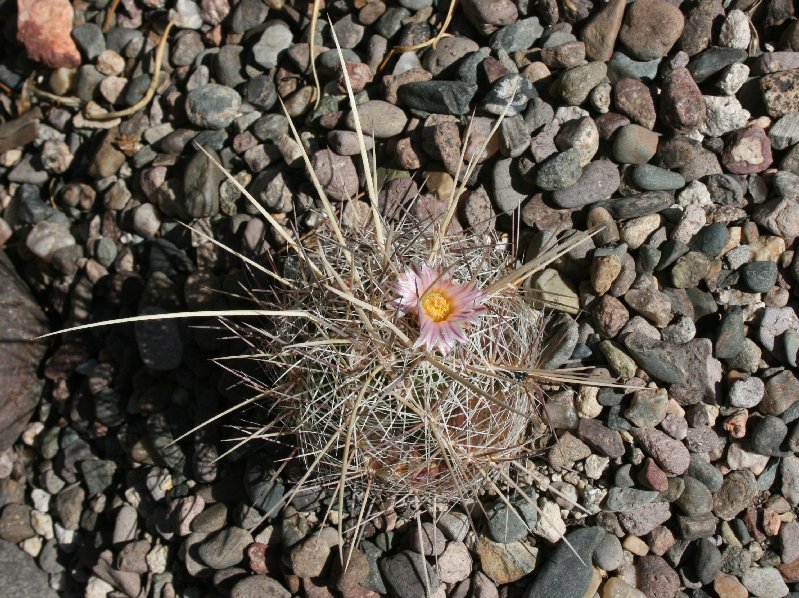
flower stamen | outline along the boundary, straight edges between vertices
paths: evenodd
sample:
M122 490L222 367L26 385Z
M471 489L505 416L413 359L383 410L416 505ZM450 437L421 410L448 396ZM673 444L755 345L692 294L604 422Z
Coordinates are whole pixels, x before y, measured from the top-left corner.
M425 294L421 301L422 308L427 316L434 322L440 322L446 319L453 311L453 303L452 298L440 290L436 289L432 289Z

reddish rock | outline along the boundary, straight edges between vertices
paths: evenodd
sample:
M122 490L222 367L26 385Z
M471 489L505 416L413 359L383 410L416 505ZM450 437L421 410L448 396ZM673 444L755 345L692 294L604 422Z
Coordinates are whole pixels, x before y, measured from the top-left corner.
M655 428L641 428L633 431L633 435L640 444L645 453L649 454L667 474L680 475L686 471L690 462L690 455L688 449L679 441L672 438Z
M464 12L471 23L480 31L485 34L496 30L497 26L509 25L518 19L518 10L515 3L510 0L465 0L462 4Z
M315 153L312 159L313 168L321 184L329 198L336 201L343 201L350 198L354 198L358 191L358 176L352 159L348 156L340 156L328 149L324 149Z
M637 563L638 587L648 598L673 598L680 586L680 578L676 571L662 557L654 555L647 555L640 558Z
M411 137L405 137L398 140L395 145L394 152L399 164L404 168L410 170L419 169L422 164L422 160L420 156L422 155L421 149L417 145Z
M785 582L788 583L794 583L799 582L799 557L790 563L782 564L777 567Z
M661 556L667 552L669 548L675 544L676 540L671 530L665 526L658 526L650 532L647 539L652 553Z
M556 209L546 204L542 194L539 193L532 196L528 202L522 207L521 214L522 221L529 226L544 231L560 232L574 228L573 215L576 209Z
M627 10L624 22L619 33L619 39L627 48L633 58L640 60L652 60L665 56L679 38L683 30L684 24L684 18L679 8L665 0L635 0Z
M373 77L372 73L368 65L364 63L349 62L345 62L346 71L349 78L353 93L358 93L364 89L368 83L372 81ZM346 84L343 71L339 71L337 83L337 90L343 94L347 92Z
M603 295L597 302L592 311L593 319L599 333L608 338L615 338L620 331L627 323L629 319L629 313L626 307L616 298L610 295Z
M74 12L70 0L18 0L17 38L25 47L28 57L33 60L42 62L52 68L70 67L75 68L81 65L81 58L77 47L71 36Z
M660 492L665 492L668 488L668 479L664 471L659 468L653 459L648 457L644 462L644 464L638 475L638 481L643 485L651 489Z
M246 548L246 554L250 569L255 573L263 575L267 574L269 571L266 561L266 557L267 545L259 542L254 542Z
M555 69L569 68L577 66L584 63L585 57L585 43L578 41L564 43L551 48L543 48L541 51L541 58L543 62L547 67Z
M624 78L617 82L613 89L613 98L617 111L629 117L632 121L651 129L655 126L656 114L654 103L649 88L639 80L631 78Z
M748 531L756 541L761 542L765 541L766 537L761 525L760 518L760 513L756 507L747 507L742 519Z
M617 130L625 125L630 124L630 120L626 116L613 112L609 112L598 116L595 120L595 123L600 134L600 138L605 141L609 141Z
M699 88L686 67L677 67L665 76L660 100L661 118L667 125L679 132L687 132L698 128L706 118L706 106Z
M757 125L753 125L735 131L728 136L722 156L722 164L731 172L735 174L752 174L761 172L767 169L772 163L771 143L765 131Z

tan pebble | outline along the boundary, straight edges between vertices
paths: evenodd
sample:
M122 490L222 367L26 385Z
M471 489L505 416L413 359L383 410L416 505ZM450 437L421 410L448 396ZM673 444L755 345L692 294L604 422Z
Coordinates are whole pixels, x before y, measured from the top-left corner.
M624 540L622 544L623 548L638 556L645 556L649 551L648 545L640 538L636 536L628 535Z
M584 594L584 598L591 598L595 595L599 588L602 582L602 575L599 569L595 565L592 569L592 574L590 583L585 593Z

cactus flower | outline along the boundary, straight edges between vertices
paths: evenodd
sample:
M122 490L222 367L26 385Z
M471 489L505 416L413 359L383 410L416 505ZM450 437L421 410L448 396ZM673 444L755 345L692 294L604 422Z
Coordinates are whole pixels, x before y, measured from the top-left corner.
M429 352L437 348L445 355L453 348L456 342L469 342L464 331L471 324L475 324L479 316L484 310L481 304L486 295L474 283L460 284L453 282L441 268L424 264L420 272L415 266L409 266L399 277L393 289L398 296L391 302L400 314L415 312L419 324L420 334L413 348L425 347Z

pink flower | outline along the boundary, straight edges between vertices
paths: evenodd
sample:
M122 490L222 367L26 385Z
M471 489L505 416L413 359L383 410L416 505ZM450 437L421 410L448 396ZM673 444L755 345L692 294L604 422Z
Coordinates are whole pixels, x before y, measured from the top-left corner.
M463 330L470 324L474 324L484 309L480 304L486 298L474 282L461 285L454 283L440 267L434 267L424 264L420 273L415 266L408 267L404 273L400 275L393 289L398 296L391 303L402 315L415 311L420 326L420 334L413 348L425 346L428 351L438 348L444 356L453 348L456 342L469 342Z

